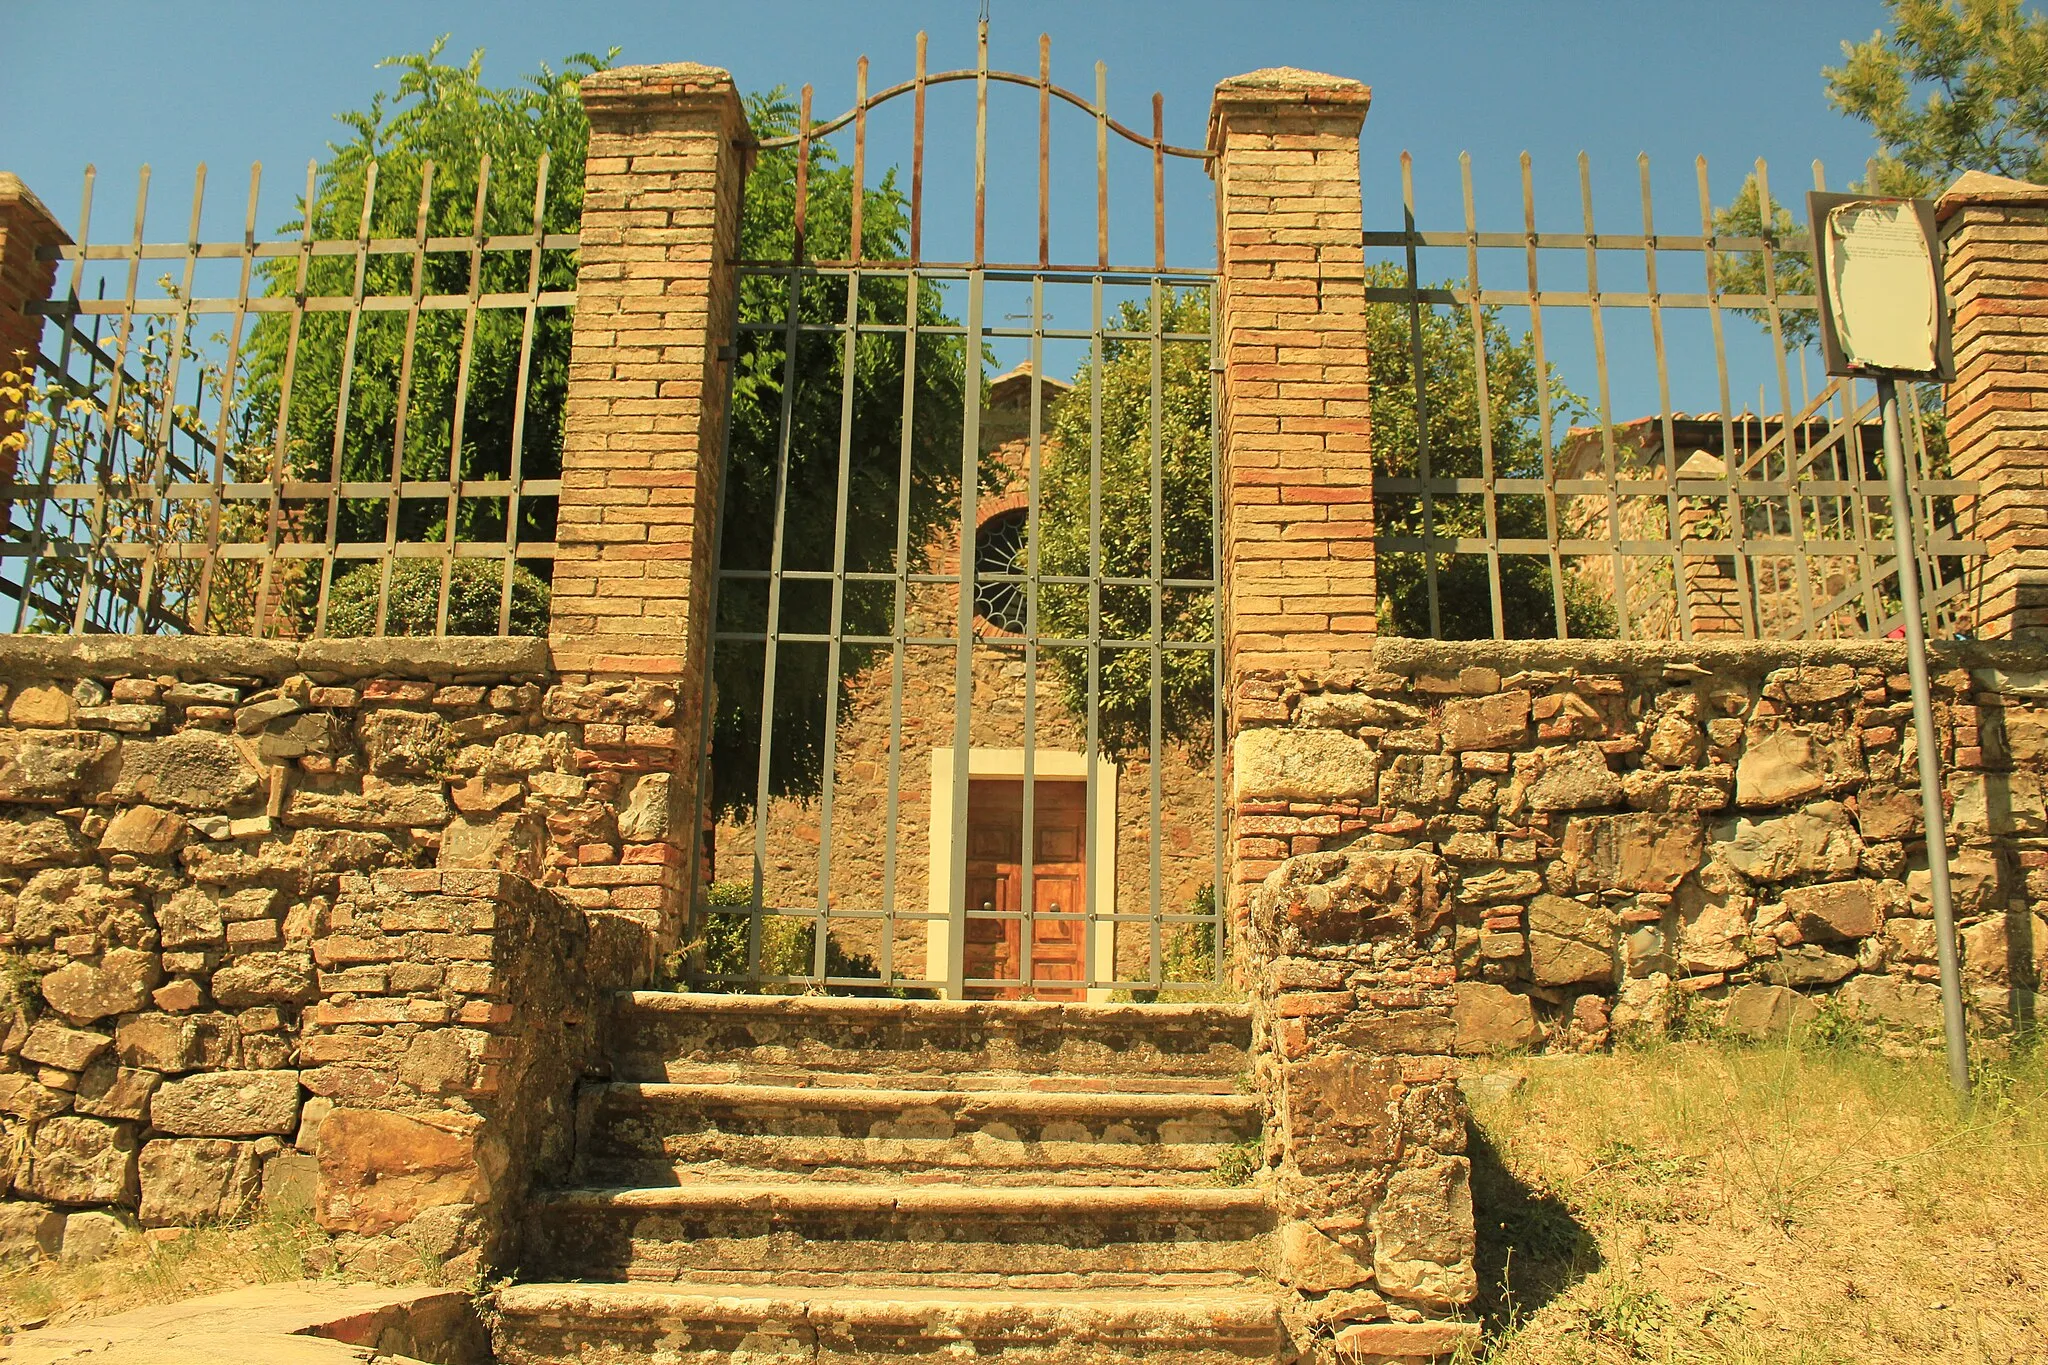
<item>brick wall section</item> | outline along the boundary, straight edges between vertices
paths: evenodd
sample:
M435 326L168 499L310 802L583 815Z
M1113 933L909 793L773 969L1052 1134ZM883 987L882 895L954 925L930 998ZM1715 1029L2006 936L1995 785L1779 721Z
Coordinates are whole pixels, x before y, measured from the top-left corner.
M1970 598L1979 637L2048 640L2048 187L1972 172L1962 177L1939 201L1957 373L1946 397L1951 464L1957 478L1977 480L1981 494L1958 509L1963 534L1988 543L1988 556L1974 563Z
M1223 456L1223 563L1227 662L1238 725L1263 719L1238 691L1248 674L1354 666L1364 658L1375 628L1371 487L1372 473L1358 144L1370 91L1356 80L1274 68L1226 80L1216 88L1209 132L1219 201Z
M25 312L28 304L48 299L55 282L57 261L37 259L37 249L71 242L52 214L17 177L0 171L0 374L21 368L19 352L35 353L42 329L42 320ZM19 427L0 412L0 485L14 480L16 455L5 441Z

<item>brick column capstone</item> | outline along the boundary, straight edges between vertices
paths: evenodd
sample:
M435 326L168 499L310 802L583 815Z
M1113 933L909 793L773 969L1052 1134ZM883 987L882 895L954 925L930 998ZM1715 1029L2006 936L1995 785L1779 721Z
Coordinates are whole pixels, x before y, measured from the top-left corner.
M16 175L0 171L0 373L31 370L43 325L41 317L27 312L30 305L48 300L56 279L57 261L38 258L38 250L72 241L50 212ZM0 486L13 483L17 467L16 453L7 439L20 429L20 421L10 421L0 404Z
M588 722L585 735L595 768L666 778L635 820L659 833L664 861L574 868L569 884L586 908L620 910L652 923L672 943L686 922L702 715L709 686L713 557L736 303L736 257L741 198L752 154L743 108L729 72L684 63L612 69L583 79L580 98L590 119L550 630L553 661L570 688L559 697L565 716Z
M1953 317L1956 378L1945 393L1950 459L1954 477L1979 483L1978 495L1957 501L1961 534L1988 544L1985 557L1970 564L1967 597L1979 638L2048 641L2048 187L1971 171L1959 179L1937 202L1945 255L1945 282Z

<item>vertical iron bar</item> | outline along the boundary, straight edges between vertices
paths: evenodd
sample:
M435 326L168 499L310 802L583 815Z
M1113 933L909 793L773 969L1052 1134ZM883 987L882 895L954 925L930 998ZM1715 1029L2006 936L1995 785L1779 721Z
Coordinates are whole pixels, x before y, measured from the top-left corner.
M1690 642L1693 637L1681 522L1682 504L1676 488L1681 455L1677 448L1657 265L1657 246L1649 155L1641 152L1638 161L1643 217L1644 255L1649 316L1659 389L1660 437L1663 453L1663 477L1666 494L1666 533L1670 547L1674 589L1674 631L1679 639Z
M912 187L910 209L910 244L909 259L914 264L921 261L921 239L927 83L927 34L921 30L916 36L912 165Z
M139 172L137 205L132 240L127 257L126 283L109 382L109 396L105 405L106 427L101 466L94 481L98 486L93 498L89 547L83 559L78 599L74 606L73 633L83 634L99 589L95 580L107 538L107 522L112 491L109 485L119 456L122 427L121 417L130 341L132 334L145 226L146 204L151 172L146 163ZM80 468L79 482L88 483L87 470ZM117 572L115 590L119 589Z
M1161 760L1163 752L1164 671L1163 628L1164 604L1163 507L1164 503L1163 390L1167 298L1162 283L1156 276L1151 283L1149 450L1150 541L1148 561L1150 610L1149 635L1150 694L1147 766L1149 794L1149 952L1148 981L1156 991L1163 981L1162 854L1163 837Z
M763 900L773 773L772 766L775 695L781 626L780 612L796 371L796 353L802 279L799 270L790 270L783 333L784 356L775 471L775 489L764 640L763 675L754 808L754 847L745 974L756 980L765 974L762 958Z
M973 263L978 270L986 261L985 253L989 66L988 49L988 22L984 19L978 23L977 39L975 155L974 246Z
M1704 248L1703 267L1709 317L1715 355L1722 434L1722 454L1728 509L1728 535L1735 540L1732 561L1736 571L1738 597L1741 603L1745 637L1755 639L1760 637L1754 566L1748 551L1746 523L1738 489L1737 443L1720 299L1717 234L1709 189L1708 166L1705 156L1698 156L1695 164Z
M955 799L952 811L952 865L943 872L950 878L951 894L948 902L956 932L952 935L948 977L948 999L964 999L965 983L964 951L971 909L966 902L966 855L971 779L974 619L974 571L976 554L983 334L984 275L978 267L968 275L968 314L963 351L963 419L961 465L961 521L957 570L954 744L953 753Z
M1103 563L1101 530L1103 389L1105 361L1103 276L1097 274L1091 280L1091 334L1089 360L1090 425L1089 429L1087 665L1084 728L1085 795L1084 806L1084 905L1089 932L1084 934L1083 952L1089 986L1113 980L1117 974L1113 955L1106 972L1098 957L1094 926L1099 916L1107 914L1115 924L1117 894L1112 884L1112 903L1106 910L1100 905L1094 871L1104 853L1100 846L1097 815L1102 801L1117 802L1116 788L1104 793L1099 782L1101 633ZM1098 105L1101 109L1102 67L1098 62Z
M207 551L199 587L195 619L202 632L211 618L211 601L214 579L217 573L225 507L224 484L227 480L228 433L234 401L235 383L255 261L257 210L261 177L261 162L252 163L236 301L226 347L214 444L214 478L209 502Z
M257 617L253 632L259 639L266 634L270 623L265 607L269 600L284 530L283 490L288 466L289 422L296 362L306 313L308 279L312 254L317 162L309 159L302 210L301 234L294 285L294 305L289 318L285 357L279 388L279 402L270 472L271 484L265 547L255 606Z
M451 594L465 462L464 442L466 414L483 282L488 188L494 163L487 153L480 159L478 187L474 204L467 298L465 306L463 339L459 356L448 464L449 491L446 502L444 545L435 628L436 637L446 636Z
M1049 265L1049 167L1051 82L1050 77L1049 35L1041 33L1039 44L1039 151L1038 174L1038 263L1042 269Z
M404 457L409 415L411 376L424 289L424 268L428 236L434 163L430 159L422 163L419 201L416 212L412 279L396 400L384 536L384 552L379 572L379 586L372 635L383 636L387 627L389 593L394 570L401 510L400 494L404 480Z
M1153 202L1155 269L1163 272L1166 268L1166 220L1165 215L1163 94L1155 92L1152 98L1153 130L1152 146L1153 156Z
M1434 475L1429 433L1429 420L1414 205L1412 157L1405 149L1400 158L1403 209L1404 251L1408 302L1411 375L1416 407L1416 468L1422 487L1423 555L1430 637L1442 638L1440 591L1435 542L1436 529ZM1497 554L1489 553L1489 574L1495 608L1492 627L1496 638L1503 636L1503 623L1498 607Z
M508 485L504 502L504 537L497 633L500 637L510 635L512 592L523 484L524 437L532 359L542 278L542 249L551 158L544 152L538 160L526 297L523 315L513 417L507 468Z
M1211 598L1210 680L1212 693L1210 777L1213 850L1209 933L1213 956L1211 980L1219 985L1226 980L1229 968L1228 909L1231 897L1226 881L1228 866L1228 815L1222 777L1226 767L1226 680L1222 642L1228 634L1225 617L1228 609L1222 590L1221 558L1222 530L1220 399L1224 376L1221 360L1220 314L1214 281L1205 284L1210 332L1208 343L1210 460L1209 467L1211 550L1208 576Z
M1783 338L1776 275L1776 238L1775 207L1769 194L1767 163L1758 157L1755 168L1762 238L1766 309L1781 399L1781 453L1787 485L1786 504L1790 531L1795 545L1794 560L1797 566L1795 593L1801 617L1801 637L1811 636L1815 626L1811 581L1812 564L1806 545L1806 519L1805 498L1798 490L1801 471L1794 461L1795 439L1790 384ZM1763 431L1763 404L1760 398L1758 413L1759 431Z
M893 981L896 926L896 882L898 851L898 821L903 743L903 703L906 680L906 648L909 578L913 549L909 541L912 510L914 429L919 311L922 284L914 268L905 277L905 311L903 377L901 405L891 641L890 718L882 884L883 922L881 977L885 983Z
M1038 631L1037 594L1039 510L1039 462L1041 447L1043 304L1043 278L1032 279L1029 406L1026 485L1024 676L1021 907L1019 975L1028 992L1035 978L1036 888L1036 782Z
M196 170L184 265L168 347L160 401L161 413L148 473L149 500L143 528L149 548L139 567L136 600L138 633L149 633L161 588L158 577L171 571L168 553L173 538L176 501L168 497L168 484L176 475L174 448L177 433L175 396L183 358L190 336L194 276L199 255L206 167L202 161Z
M1608 529L1619 637L1624 643L1632 638L1626 563L1621 547L1621 510L1619 484L1619 456L1614 438L1604 325L1598 277L1598 254L1588 156L1583 150L1578 157L1585 245L1589 317L1593 343L1601 435L1603 479L1607 487Z
M1097 228L1098 266L1105 269L1109 266L1108 225L1109 192L1108 187L1108 140L1107 65L1099 61L1095 65L1096 95L1094 108L1096 120L1097 184Z
M1465 221L1469 300L1468 313L1471 330L1483 484L1482 503L1487 550L1490 611L1494 638L1505 638L1505 629L1495 456L1488 356L1486 346L1486 323L1480 269L1470 153L1460 154L1461 191Z
M852 173L849 259L857 266L864 261L864 192L866 127L869 62L863 54L857 61L853 164Z
M1564 593L1562 557L1559 548L1561 529L1556 488L1557 474L1553 444L1550 381L1543 336L1537 230L1535 220L1531 155L1525 151L1520 159L1533 360L1537 388L1539 448L1544 489L1546 536L1548 541L1555 629L1558 638L1570 638Z
M320 585L317 599L314 634L324 636L332 583L336 573L336 550L339 536L341 495L348 425L347 421L367 276L368 245L371 239L375 190L379 163L371 161L365 174L363 202L357 232L353 282L346 325L334 430L327 473L328 502ZM462 402L458 394L458 415Z
M858 342L860 273L856 269L846 275L846 314L842 345L840 422L839 427L829 635L825 684L825 724L821 762L817 912L814 918L813 947L814 973L822 983L827 974L834 808L842 648L850 481L853 452L853 421L856 351Z

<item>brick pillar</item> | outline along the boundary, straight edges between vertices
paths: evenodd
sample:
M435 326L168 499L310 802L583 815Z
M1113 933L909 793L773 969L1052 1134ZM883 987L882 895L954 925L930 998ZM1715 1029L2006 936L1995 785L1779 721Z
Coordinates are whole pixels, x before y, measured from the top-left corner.
M42 329L42 319L27 312L28 305L48 300L56 278L57 261L37 259L38 249L71 242L52 214L15 175L0 171L0 374L31 367ZM16 472L16 453L6 438L18 431L19 423L10 423L0 408L0 485L11 484Z
M1209 132L1219 205L1220 333L1225 374L1221 410L1225 651L1233 703L1250 702L1246 687L1261 675L1365 667L1369 661L1376 607L1372 544L1372 469L1358 143L1371 92L1356 80L1282 68L1231 78L1216 87ZM1270 718L1246 712L1236 725Z
M727 71L687 63L613 69L584 78L580 95L590 122L550 632L555 664L567 680L599 691L576 693L574 707L600 721L598 765L624 772L666 772L671 778L660 819L666 864L583 868L572 879L593 909L597 892L613 888L617 908L659 919L667 934L680 931L687 894L701 718L709 671L709 608L736 293L735 259L741 196L752 154L742 104Z
M1692 638L1740 638L1744 633L1740 588L1733 575L1733 557L1718 555L1682 555L1685 574L1686 604ZM1724 540L1723 526L1727 516L1726 500L1707 497L1685 497L1680 504L1678 532L1681 546L1689 540ZM1727 475L1725 461L1704 451L1696 451L1677 468L1676 477L1682 480L1724 480Z
M1978 496L1958 502L1959 529L1965 537L1987 542L1987 556L1972 563L1967 593L1978 637L2048 641L2048 187L1972 172L1961 177L1939 200L1957 374L1945 397L1953 476L1980 484Z

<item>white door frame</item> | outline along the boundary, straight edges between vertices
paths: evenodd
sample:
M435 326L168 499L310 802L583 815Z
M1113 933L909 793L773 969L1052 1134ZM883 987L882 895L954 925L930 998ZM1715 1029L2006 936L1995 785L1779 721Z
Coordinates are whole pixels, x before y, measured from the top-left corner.
M931 752L930 859L928 866L927 979L938 982L953 980L954 954L964 951L964 905L950 905L956 863L966 852L955 846L955 802L966 798L955 790L955 750L949 746ZM1093 856L1088 871L1097 917L1086 926L1094 976L1098 981L1115 979L1116 922L1112 918L1116 902L1117 800L1117 765L1099 753L1094 760ZM968 751L969 778L1024 778L1026 752L1021 748L974 748ZM1088 756L1078 752L1039 749L1032 755L1034 780L1086 781L1091 776ZM1107 1002L1113 989L1099 986L1087 990L1089 1002Z

